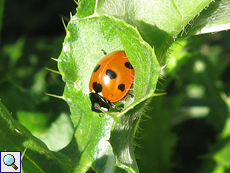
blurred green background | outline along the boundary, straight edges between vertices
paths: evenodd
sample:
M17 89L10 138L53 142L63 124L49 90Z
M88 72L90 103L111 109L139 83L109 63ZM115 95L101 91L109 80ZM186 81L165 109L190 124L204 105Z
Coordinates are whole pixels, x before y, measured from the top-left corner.
M62 43L65 36L65 31L61 18L67 23L71 12L74 14L76 11L76 6L75 2L71 0L63 2L62 0L52 0L48 1L44 0L6 0L4 6L4 11L3 15L0 45L0 98L3 103L8 109L12 116L24 125L36 136L48 143L50 148L56 150L65 146L69 141L73 132L68 105L63 100L48 96L44 93L62 95L64 87L64 83L61 79L61 75L48 71L46 68L57 70L57 62L50 58L58 58L62 48ZM49 133L55 131L52 135ZM59 135L63 133L62 137Z
M230 77L230 54L229 50L230 40L230 32L223 31L218 33L195 36L178 40L170 49L167 55L167 66L162 72L156 92L164 92L168 94L160 97L154 97L146 112L135 140L136 146L136 154L140 172L145 172L151 170L151 172L194 172L213 169L217 163L206 165L207 160L211 159L215 146L219 142L224 130L229 130L224 127L229 114L229 107ZM0 44L0 99L15 118L25 126L36 136L43 140L53 150L58 150L67 145L71 138L73 132L68 105L63 100L48 96L44 93L63 95L64 84L60 75L49 71L44 68L57 70L56 62L50 58L58 58L62 48L65 32L61 17L67 24L70 14L75 14L77 6L73 0L64 1L60 0L6 0L4 6L4 13Z
M141 133L137 135L136 143L141 147L136 147L136 152L140 159L138 159L141 172L148 170L153 170L153 172L173 172L180 173L215 172L222 173L229 172L230 157L229 138L230 127L229 126L229 115L230 70L230 52L229 48L230 42L230 32L224 31L219 33L194 36L188 38L178 39L170 49L168 55L168 60L166 68L163 71L157 87L157 92L166 92L167 94L161 97L154 97L146 113L148 117L144 118L145 121L140 124Z

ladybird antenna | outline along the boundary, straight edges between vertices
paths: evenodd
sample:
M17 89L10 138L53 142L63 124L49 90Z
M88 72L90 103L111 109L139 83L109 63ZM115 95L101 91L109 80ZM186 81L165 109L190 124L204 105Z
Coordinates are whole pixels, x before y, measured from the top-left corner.
M104 55L107 55L106 51L102 49L101 51L102 51Z

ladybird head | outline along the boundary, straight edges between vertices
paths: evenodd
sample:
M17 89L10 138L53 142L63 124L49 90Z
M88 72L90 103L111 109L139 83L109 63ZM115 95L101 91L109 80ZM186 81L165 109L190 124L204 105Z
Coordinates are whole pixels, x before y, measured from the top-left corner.
M92 105L91 109L93 109L91 110L99 113L104 113L101 110L101 109L105 111L109 111L110 105L110 103L104 98L97 93L92 92L88 95L90 96L90 100Z

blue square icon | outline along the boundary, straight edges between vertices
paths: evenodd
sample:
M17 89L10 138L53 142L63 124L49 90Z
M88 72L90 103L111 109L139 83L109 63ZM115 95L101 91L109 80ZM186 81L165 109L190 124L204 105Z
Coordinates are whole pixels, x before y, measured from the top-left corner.
M21 151L0 151L1 156L0 169L0 173L13 173L18 172L16 173L21 173Z

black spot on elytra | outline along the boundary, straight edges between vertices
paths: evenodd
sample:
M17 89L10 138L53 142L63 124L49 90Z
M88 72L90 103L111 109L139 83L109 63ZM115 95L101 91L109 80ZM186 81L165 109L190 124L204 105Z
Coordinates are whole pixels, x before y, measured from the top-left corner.
M110 77L110 79L115 79L117 76L115 72L109 69L107 70L106 71L106 75Z
M93 72L95 72L99 69L101 65L99 64L97 64L94 69Z
M102 85L96 82L93 83L93 88L96 93L97 93L101 92L103 88Z
M133 67L130 62L125 62L125 67L130 68L128 69L133 69Z
M123 92L125 88L125 84L119 84L118 89Z

